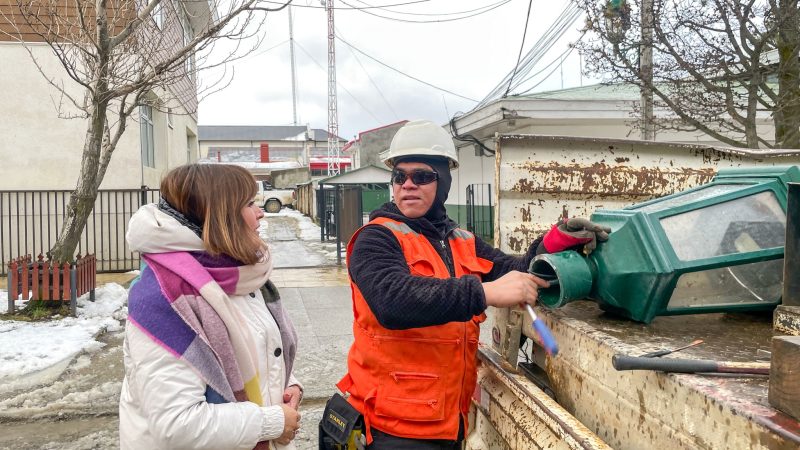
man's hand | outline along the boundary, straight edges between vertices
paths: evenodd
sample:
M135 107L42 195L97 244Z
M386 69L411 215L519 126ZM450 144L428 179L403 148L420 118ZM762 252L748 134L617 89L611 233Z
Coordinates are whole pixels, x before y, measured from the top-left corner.
M293 408L286 404L281 405L284 415L284 426L283 433L276 440L276 442L282 445L286 445L294 439L300 428L300 414Z
M296 410L297 410L302 399L302 391L298 385L292 385L287 387L284 391L283 396L283 402L291 407Z
M597 247L597 241L607 241L611 231L610 227L594 223L584 218L570 218L572 219L562 220L555 224L542 240L542 245L548 253L556 253L583 244L583 252L587 255L591 253Z
M549 287L549 283L533 275L517 271L512 271L494 281L482 284L487 305L499 307L506 307L519 305L525 303L535 304L538 297L538 287Z

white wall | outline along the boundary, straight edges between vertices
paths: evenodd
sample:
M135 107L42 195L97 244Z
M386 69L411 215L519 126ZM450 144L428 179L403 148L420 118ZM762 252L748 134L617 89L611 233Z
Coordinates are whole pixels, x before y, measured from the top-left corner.
M60 101L64 108L69 106L66 100L61 102L60 93L48 83L33 63L29 54L22 45L14 43L0 43L0 61L4 62L0 74L0 137L0 190L72 189L76 186L86 131L86 119L65 119L59 117L57 106ZM127 128L116 149L100 189L138 188L143 182L152 187L158 186L161 176L168 168L185 163L187 158L186 145L191 145L197 160L196 119L182 111L173 114L174 129L167 126L166 113L154 111L156 169L141 167L140 127L137 114L128 121ZM63 68L45 44L29 44L30 49L48 75L65 86L75 98L81 99L84 93L77 84L65 77ZM194 136L192 144L187 144L187 133Z

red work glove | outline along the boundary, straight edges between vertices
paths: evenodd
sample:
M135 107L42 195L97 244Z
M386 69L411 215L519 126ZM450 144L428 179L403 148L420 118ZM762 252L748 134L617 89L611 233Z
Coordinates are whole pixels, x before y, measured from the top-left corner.
M611 231L611 227L596 224L584 218L572 218L565 220L563 219L553 226L549 232L545 235L542 241L545 250L549 253L557 253L578 246L583 245L583 252L587 255L591 253L596 247L598 241L607 241Z

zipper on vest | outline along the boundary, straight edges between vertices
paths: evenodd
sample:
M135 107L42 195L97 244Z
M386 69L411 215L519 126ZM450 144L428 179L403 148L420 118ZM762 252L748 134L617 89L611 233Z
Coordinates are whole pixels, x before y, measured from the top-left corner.
M442 248L444 259L449 271L451 277L455 277L454 265L450 257L448 248L444 240L438 240Z
M373 338L377 340L402 341L429 343L455 344L459 344L463 341L459 338L455 339L429 338L401 337L396 336L378 335L373 335Z
M439 401L435 399L429 400L423 400L395 397L387 396L386 399L398 402L415 404L426 405L430 406L431 408L435 408Z
M393 371L389 373L394 379L396 381L407 379L422 380L437 380L441 377L435 374L420 372L403 372Z

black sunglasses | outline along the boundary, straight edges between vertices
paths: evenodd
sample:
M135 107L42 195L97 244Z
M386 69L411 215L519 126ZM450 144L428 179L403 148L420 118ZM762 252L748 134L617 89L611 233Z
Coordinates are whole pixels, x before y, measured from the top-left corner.
M433 171L421 170L414 170L409 173L395 169L392 173L392 182L399 185L403 184L409 177L415 185L423 185L431 183L438 180L438 173Z

